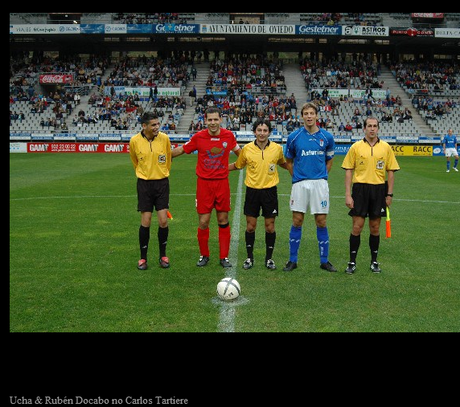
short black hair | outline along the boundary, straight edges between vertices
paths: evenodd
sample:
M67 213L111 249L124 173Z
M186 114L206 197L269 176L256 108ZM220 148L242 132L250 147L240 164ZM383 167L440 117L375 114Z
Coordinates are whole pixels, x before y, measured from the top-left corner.
M209 114L218 113L220 118L221 114L221 109L217 107L213 106L212 106L208 108L207 108L205 112L206 117Z
M152 112L146 112L142 115L141 119L141 123L149 123L151 120L158 119L158 115L156 113Z
M257 120L253 122L253 127L252 125L253 132L255 132L257 127L264 124L268 127L270 133L272 130L272 128L271 123L269 119L262 118L258 118Z

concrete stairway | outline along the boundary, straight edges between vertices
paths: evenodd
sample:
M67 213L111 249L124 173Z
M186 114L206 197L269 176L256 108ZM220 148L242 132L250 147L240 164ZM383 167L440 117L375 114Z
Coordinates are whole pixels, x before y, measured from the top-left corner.
M197 75L195 81L191 78L185 91L184 92L185 98L187 102L187 107L184 113L181 118L176 130L176 134L188 134L190 124L194 117L195 113L195 108L196 104L190 105L190 99L188 95L195 85L197 92L197 98L204 96L206 91L206 83L209 76L210 65L209 62L201 62L194 65L197 70Z
M286 90L286 96L288 97L293 93L295 97L299 113L299 115L301 106L309 99L309 93L306 88L305 84L300 68L299 64L295 63L289 63L283 65L283 73L285 78Z

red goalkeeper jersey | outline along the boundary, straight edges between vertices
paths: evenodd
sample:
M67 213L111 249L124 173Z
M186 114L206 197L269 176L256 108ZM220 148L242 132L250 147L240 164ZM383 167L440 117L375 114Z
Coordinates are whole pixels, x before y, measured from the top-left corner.
M193 135L188 142L183 145L184 152L189 154L197 150L198 154L196 169L196 175L201 178L206 179L224 179L228 177L228 173L229 157L230 151L239 149L235 135L227 129L221 128L220 134L214 136L210 135L208 129L201 130Z

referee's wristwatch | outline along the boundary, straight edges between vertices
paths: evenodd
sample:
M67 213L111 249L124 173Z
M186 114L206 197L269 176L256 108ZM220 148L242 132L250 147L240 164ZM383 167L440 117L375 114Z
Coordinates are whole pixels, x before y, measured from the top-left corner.
M393 193L387 193L386 196L393 197Z

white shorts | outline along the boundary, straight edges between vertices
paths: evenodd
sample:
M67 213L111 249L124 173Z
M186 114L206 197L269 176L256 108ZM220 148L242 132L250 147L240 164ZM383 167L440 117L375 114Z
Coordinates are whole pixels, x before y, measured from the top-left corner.
M329 214L329 188L327 180L323 179L318 179L316 180L305 180L297 182L292 185L290 200L290 210L303 213L307 213L308 208L310 208L310 214Z
M458 156L458 153L456 148L446 148L445 152L445 156L448 157L454 157Z

